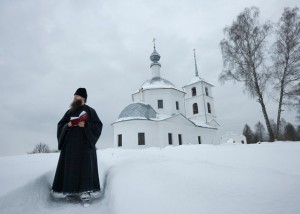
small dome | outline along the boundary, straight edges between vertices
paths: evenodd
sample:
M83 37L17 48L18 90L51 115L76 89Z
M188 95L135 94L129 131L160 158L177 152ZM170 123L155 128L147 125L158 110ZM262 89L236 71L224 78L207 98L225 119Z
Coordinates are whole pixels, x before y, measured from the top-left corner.
M150 57L151 61L155 63L159 61L160 60L160 56L157 52L155 48L153 51L153 52Z
M144 119L156 118L156 114L157 114L153 108L150 105L142 103L133 103L124 108L120 114L118 119L127 118L146 118Z

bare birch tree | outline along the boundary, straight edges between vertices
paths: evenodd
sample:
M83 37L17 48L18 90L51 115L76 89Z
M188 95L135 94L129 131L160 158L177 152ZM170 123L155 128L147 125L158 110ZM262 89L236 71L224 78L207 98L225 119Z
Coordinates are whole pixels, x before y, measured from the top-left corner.
M267 36L270 34L271 28L271 24L269 23L260 24L259 19L259 9L255 7L247 8L243 12L238 15L236 20L232 24L232 25L224 29L225 38L220 42L223 60L223 69L219 77L220 82L231 80L239 82L243 82L246 90L245 91L249 93L252 98L256 98L261 107L268 132L270 141L274 141L274 135L270 123L264 99L264 94L267 81L269 77L268 70L264 64L265 58L265 44Z
M278 103L277 120L276 135L279 135L280 124L281 118L281 114L283 110L283 106L288 104L292 104L291 100L291 96L300 96L300 93L297 94L295 89L300 80L300 17L298 14L298 8L285 8L283 13L277 25L276 34L276 40L273 46L272 53L272 59L274 63L274 72L272 76L274 83L274 88L279 91Z

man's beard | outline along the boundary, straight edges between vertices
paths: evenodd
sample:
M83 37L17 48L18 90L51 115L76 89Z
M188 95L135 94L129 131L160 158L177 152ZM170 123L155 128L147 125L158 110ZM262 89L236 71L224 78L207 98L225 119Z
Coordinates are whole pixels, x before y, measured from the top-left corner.
M81 105L82 107L82 100L75 100L70 104L70 108L72 112L76 111Z

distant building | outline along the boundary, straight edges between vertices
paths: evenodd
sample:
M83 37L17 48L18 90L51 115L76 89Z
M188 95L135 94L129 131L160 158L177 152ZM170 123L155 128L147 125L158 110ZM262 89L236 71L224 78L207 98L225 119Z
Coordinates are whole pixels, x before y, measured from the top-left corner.
M226 133L225 135L221 136L221 143L232 143L243 144L247 144L247 141L245 136L240 134L236 134L232 132L228 132L230 133Z
M132 94L132 103L125 107L119 115L118 120L112 124L114 131L114 147L134 148L163 147L170 145L197 144L216 144L220 142L217 134L219 125L216 120L216 116L214 104L214 100L212 94L212 85L208 83L203 79L199 77L198 72L195 54L195 75L187 85L183 86L183 90L178 89L169 81L161 77L160 72L161 64L159 63L160 57L154 46L154 50L150 57L152 62L150 66L152 74L152 78L144 82L138 90Z

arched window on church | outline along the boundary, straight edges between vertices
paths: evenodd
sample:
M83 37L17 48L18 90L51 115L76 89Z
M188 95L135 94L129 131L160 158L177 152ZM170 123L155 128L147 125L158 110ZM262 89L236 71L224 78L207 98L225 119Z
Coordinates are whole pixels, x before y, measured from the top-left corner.
M211 113L211 107L210 103L207 103L208 114L209 113Z
M198 107L197 103L194 103L193 106L193 114L198 114Z
M196 88L197 87L193 87L191 90L192 92L192 96L196 96L197 95Z
M209 96L208 88L206 86L205 89L206 96Z

